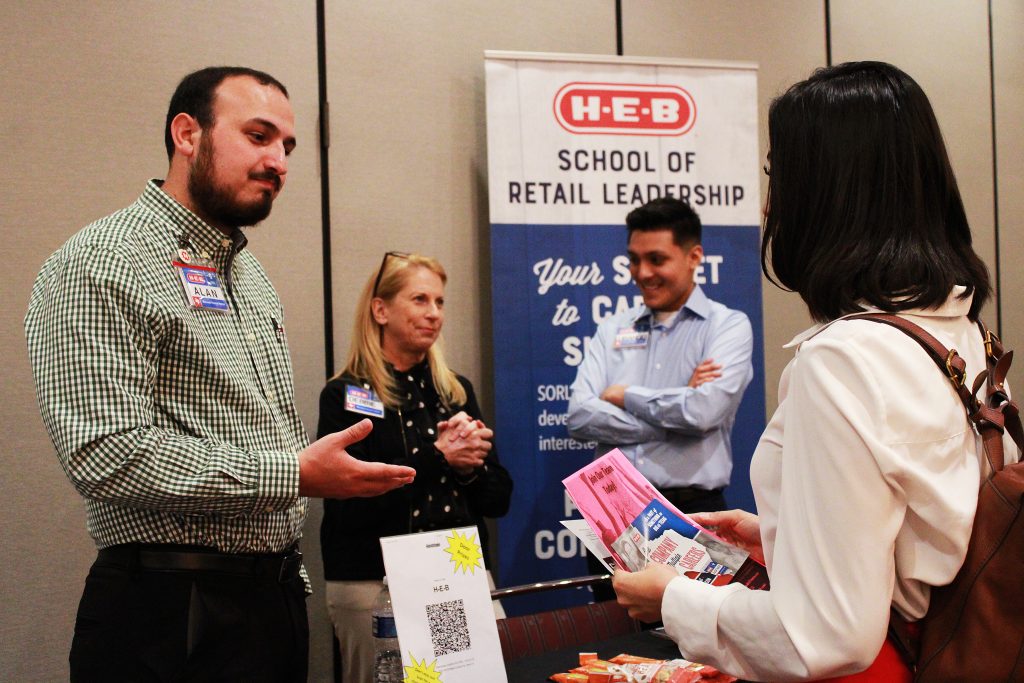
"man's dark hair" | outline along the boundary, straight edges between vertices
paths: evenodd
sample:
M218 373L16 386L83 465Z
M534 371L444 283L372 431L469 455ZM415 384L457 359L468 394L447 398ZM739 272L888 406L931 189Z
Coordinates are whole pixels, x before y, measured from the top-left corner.
M774 100L769 111L769 188L761 253L762 270L772 282L801 294L814 320L826 321L860 309L859 301L889 312L942 305L955 285L964 285L975 296L968 316L973 320L992 292L987 269L972 247L972 237L956 181L935 115L924 92L912 78L892 65L878 62L851 62L818 70Z
M629 237L636 231L650 231L670 229L673 234L673 241L676 245L684 248L701 243L702 229L700 218L688 203L673 197L663 197L653 200L631 211L625 218Z
M165 124L165 145L169 161L173 156L174 146L171 134L171 122L180 113L185 113L195 118L203 129L207 129L213 125L213 100L218 86L228 77L246 76L255 79L259 84L273 86L288 98L288 92L284 85L270 75L260 71L245 67L236 67L220 66L201 69L185 76L177 87L170 101Z

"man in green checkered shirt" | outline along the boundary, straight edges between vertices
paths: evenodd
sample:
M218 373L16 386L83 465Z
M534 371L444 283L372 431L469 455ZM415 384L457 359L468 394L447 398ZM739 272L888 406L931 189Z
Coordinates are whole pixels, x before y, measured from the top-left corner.
M285 181L289 155L295 146L294 117L285 87L269 75L246 68L216 67L192 73L179 84L168 111L164 138L170 163L165 181L150 181L136 203L82 229L46 261L34 286L25 325L41 414L66 474L86 502L88 529L99 549L80 603L70 657L72 680L306 680L309 634L304 601L309 586L297 548L310 497L374 496L412 481L413 469L355 460L344 449L370 432L369 421L310 445L297 412L281 302L239 228L263 221Z

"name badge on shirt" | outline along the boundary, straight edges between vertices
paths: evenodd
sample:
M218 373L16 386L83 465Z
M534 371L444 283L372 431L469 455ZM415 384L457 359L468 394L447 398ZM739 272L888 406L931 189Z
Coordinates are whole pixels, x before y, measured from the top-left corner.
M639 330L633 327L621 328L616 335L613 346L618 349L645 348L648 344L650 333L650 329L643 329Z
M384 415L384 404L378 398L373 390L353 385L346 385L345 392L345 409L352 412L373 417L382 418Z
M183 263L175 260L172 264L178 269L187 304L192 308L225 312L229 311L229 304L220 282L215 268L203 265Z

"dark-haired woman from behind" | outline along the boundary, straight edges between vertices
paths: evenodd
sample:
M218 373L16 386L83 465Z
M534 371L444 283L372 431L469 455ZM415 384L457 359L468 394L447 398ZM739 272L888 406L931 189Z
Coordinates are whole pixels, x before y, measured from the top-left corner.
M800 295L817 324L790 342L796 353L780 380L779 405L755 451L750 474L759 515L736 511L693 515L695 519L765 560L771 579L771 591L751 591L742 586L716 587L682 578L663 566L614 577L619 601L643 619L661 618L683 654L749 680L910 681L910 673L886 639L891 607L913 622L928 610L931 587L950 583L964 560L981 480L987 468L979 441L950 382L912 339L890 326L843 317L864 310L893 312L919 325L965 359L971 379L985 368L985 348L976 321L991 291L987 270L973 249L971 233L940 131L927 97L909 75L886 63L858 62L821 69L777 98L769 110L770 174L761 265L772 281ZM1017 447L1005 436L1007 461L1019 459Z
M371 629L371 610L385 574L379 538L387 536L476 525L485 565L489 566L487 529L483 518L504 516L509 507L513 482L492 448L493 432L484 422L470 381L450 370L441 351L440 336L445 317L444 295L447 273L434 258L389 252L367 281L358 302L346 369L327 383L320 396L319 435L340 431L369 417L374 425L368 437L346 449L354 458L407 465L416 469L414 483L376 498L325 499L321 536L328 609L340 646L344 681L371 681L374 651Z

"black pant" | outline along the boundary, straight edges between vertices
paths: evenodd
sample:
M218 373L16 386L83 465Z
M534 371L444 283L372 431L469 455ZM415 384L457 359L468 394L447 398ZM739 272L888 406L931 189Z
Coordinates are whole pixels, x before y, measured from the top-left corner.
M101 556L90 570L78 611L70 657L71 681L306 681L308 668L308 623L303 579L296 576L282 584L273 576L246 576L197 571L159 570L105 563Z
M694 513L726 510L726 503L722 489L710 490L704 490L688 487L681 488L665 488L659 490L672 504L686 514ZM598 602L617 599L615 593L609 584L594 584L592 588L594 601ZM587 558L588 571L593 574L604 574L608 571L598 560L588 553Z

